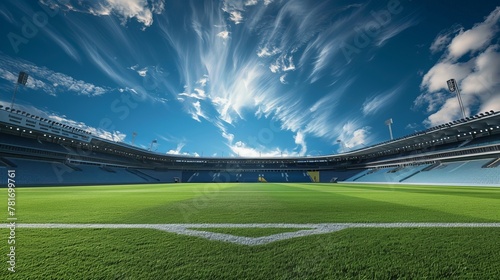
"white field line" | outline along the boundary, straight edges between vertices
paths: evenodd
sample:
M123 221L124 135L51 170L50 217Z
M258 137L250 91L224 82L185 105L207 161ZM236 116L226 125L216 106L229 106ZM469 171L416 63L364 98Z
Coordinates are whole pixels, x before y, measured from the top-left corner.
M56 224L49 223L45 224L16 224L16 228L33 228L66 229L154 229L184 235L199 237L211 240L227 242L249 246L262 245L282 240L312 235L329 233L348 228L487 228L500 227L500 223L329 223L311 224L263 223L253 224ZM299 231L275 234L261 237L245 237L199 230L197 229L209 229L212 228L295 228ZM9 224L0 224L0 228L9 228Z

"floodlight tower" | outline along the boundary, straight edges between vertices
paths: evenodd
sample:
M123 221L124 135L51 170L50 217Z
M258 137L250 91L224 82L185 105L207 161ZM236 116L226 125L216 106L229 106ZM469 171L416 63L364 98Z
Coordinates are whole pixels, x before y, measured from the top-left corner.
M149 151L154 151L152 149L154 144L158 143L157 142L157 140L156 139L152 140L152 141L150 145Z
M12 99L10 108L12 109L13 108L16 95L18 87L19 84L24 85L22 86L26 85L28 78L28 74L22 71L19 74L18 78L14 92Z
M466 118L466 115L462 99L461 100L461 95L460 90L457 83L455 79L451 79L447 81L448 88L451 93L456 92L457 97L462 113L463 118Z
M391 118L385 121L385 125L387 125L389 129L390 135L390 139L393 140L393 134L392 129L393 119Z
M342 140L338 139L336 142L340 144L341 148L341 152L344 153L342 152L346 152L346 148L344 142Z
M134 132L132 134L132 144L131 142L132 146L133 146L135 142L135 137L136 139L137 134L138 133Z

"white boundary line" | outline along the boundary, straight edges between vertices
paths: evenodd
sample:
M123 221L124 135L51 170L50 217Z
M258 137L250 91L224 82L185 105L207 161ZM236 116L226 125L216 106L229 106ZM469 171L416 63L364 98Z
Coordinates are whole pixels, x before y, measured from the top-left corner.
M309 224L269 223L243 224L64 224L43 223L39 224L16 224L16 228L33 228L56 229L154 229L184 235L200 237L210 240L220 241L249 246L262 245L282 240L312 235L329 233L349 228L492 228L500 227L500 223L331 223ZM245 237L199 230L194 229L208 229L211 228L295 228L299 231L282 233L261 237ZM8 228L9 224L0 224L0 228Z

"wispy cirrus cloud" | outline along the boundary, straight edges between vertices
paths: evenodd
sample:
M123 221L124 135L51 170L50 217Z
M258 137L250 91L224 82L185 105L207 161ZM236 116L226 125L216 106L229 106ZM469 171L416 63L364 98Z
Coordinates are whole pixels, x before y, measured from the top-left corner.
M115 15L119 17L124 25L129 19L135 19L146 27L152 26L153 20L153 14L161 14L165 8L165 0L102 0L85 2L68 0L41 0L42 3L51 7L73 12L78 12L91 14L95 16L106 16Z
M0 55L0 78L13 85L17 81L18 69L22 69L27 72L30 76L26 85L29 88L35 90L41 90L47 94L54 95L69 92L80 95L98 96L113 91L109 87L98 86L91 83L76 79L65 74L56 72L45 67L38 66L28 61L20 59L15 59L5 55Z
M353 116L337 115L333 109L355 79L344 79L326 92L310 92L308 84L294 82L308 80L313 83L323 78L331 78L333 73L339 76L347 62L336 63L336 59L342 56L338 43L353 36L352 28L346 28L370 10L359 5L330 8L328 0L312 5L307 2L292 0L287 2L266 3L259 1L226 1L220 6L212 2L206 2L201 6L190 5L189 17L181 19L185 28L182 34L173 28L176 24L168 11L156 21L165 41L175 52L175 64L184 87L177 94L176 99L193 119L200 122L205 120L211 123L224 134L229 127L237 127L239 122L252 115L275 119L282 124L280 129L293 132L296 138L292 143L300 140L300 147L307 147L306 138L317 137L334 142L340 134L353 136L354 131L345 132L341 126ZM364 129L363 121L359 120L348 126L360 125L357 140L351 146L369 140L369 129ZM234 150L261 148L242 141L237 147L234 141L224 138ZM410 20L407 25L380 38L385 42L414 24ZM318 95L313 101L302 96L307 92ZM332 130L331 119L336 119L339 124ZM232 11L239 11L238 20L231 16ZM294 83L295 87L282 88ZM207 83L198 83L203 78ZM402 22L397 20L394 25Z
M78 44L85 59L93 65L97 71L100 71L115 83L116 87L133 89L139 100L163 103L169 99L175 99L177 90L168 77L171 73L165 72L163 68L157 65L143 65L139 66L137 62L148 60L147 56L152 54L136 51L141 48L139 43L134 36L127 32L117 20L111 17L104 20L99 26L87 25L79 17L67 17L65 20L69 33L67 36L72 38ZM122 57L124 52L126 55L124 59L116 59L116 57ZM95 36L96 33L103 34L107 36ZM118 44L120 48L116 47Z
M365 116L369 116L375 114L385 107L391 105L391 103L395 101L396 96L400 94L404 86L404 82L392 89L386 92L375 95L367 98L364 102L362 106L362 111Z

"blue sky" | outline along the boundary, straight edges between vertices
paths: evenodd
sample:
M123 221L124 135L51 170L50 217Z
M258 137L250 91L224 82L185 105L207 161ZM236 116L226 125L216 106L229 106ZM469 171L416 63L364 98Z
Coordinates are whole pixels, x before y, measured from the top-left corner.
M100 136L130 144L136 131L135 145L148 149L153 139L158 139L153 148L156 152L200 156L301 156L333 154L374 144L389 139L389 132L383 121L393 117L394 136L398 137L461 117L456 97L447 91L446 80L456 78L461 88L467 114L500 109L500 3L493 1L429 1L392 0L388 1L223 0L219 1L157 0L98 0L94 1L56 0L26 1L10 0L0 2L1 39L0 44L0 102L9 105L19 70L30 74L29 83L18 91L16 107L69 124L85 128Z

